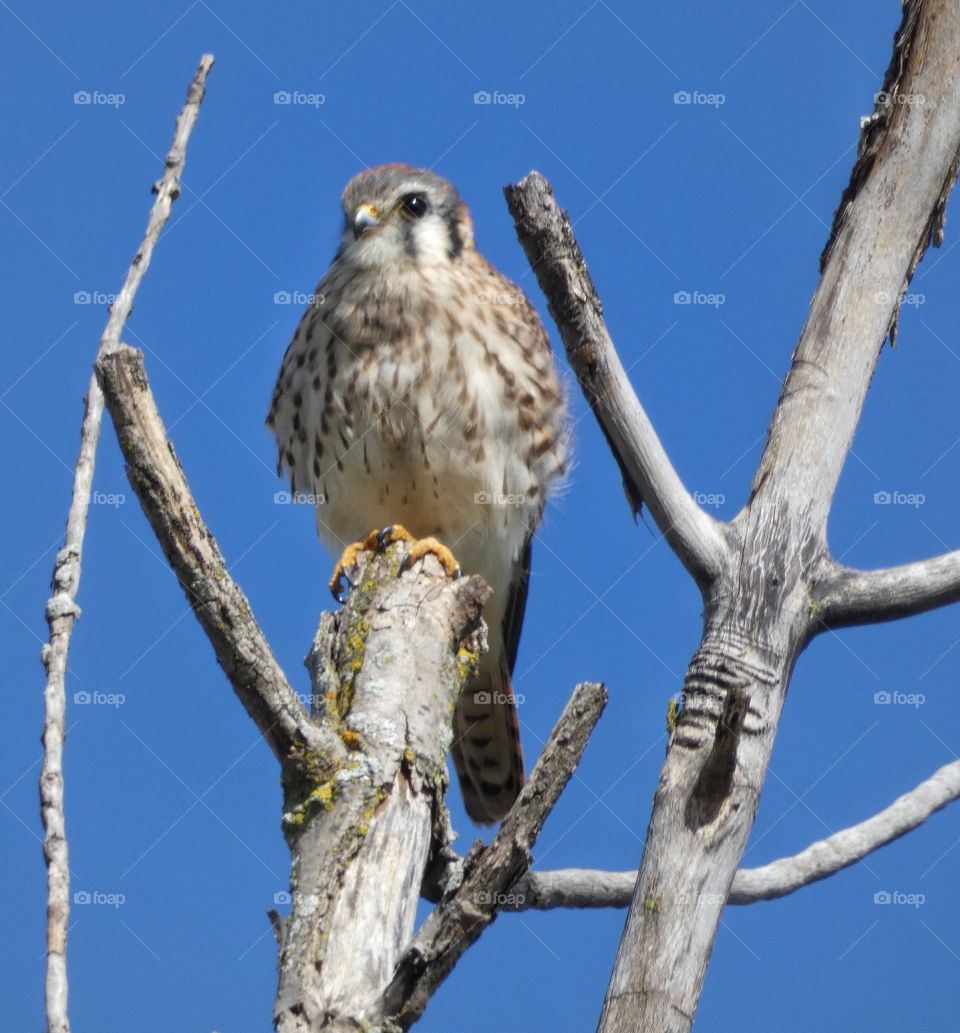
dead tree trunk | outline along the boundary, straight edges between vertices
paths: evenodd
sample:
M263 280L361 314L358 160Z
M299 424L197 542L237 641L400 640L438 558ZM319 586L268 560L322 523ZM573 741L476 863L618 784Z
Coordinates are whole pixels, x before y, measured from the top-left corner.
M481 611L491 591L479 577L449 582L431 557L434 576L396 578L400 550L393 548L388 556L372 558L339 615L324 614L309 658L315 710L349 748L334 772L310 779L299 768L285 771L284 831L291 853L293 913L276 923L280 939L279 987L273 1018L280 1033L351 1029L370 1021L413 930L416 907L433 843L446 844L446 757L453 736L449 716L464 682L479 661Z
M748 503L731 524L717 525L684 492L625 377L603 326L600 305L569 227L541 177L532 176L507 192L522 241L563 335L568 354L624 473L630 497L642 499L703 590L704 632L685 679L683 710L672 733L656 796L632 903L599 1024L600 1033L683 1031L690 1029L722 911L754 820L791 672L801 650L824 627L916 612L958 597L958 554L893 572L862 574L840 569L829 555L826 532L831 502L883 341L894 336L899 301L930 240L939 243L945 200L956 176L960 138L960 10L949 1L908 3L875 115L864 127L860 153L822 259L822 276L781 395ZM879 585L901 592L898 602L884 598Z

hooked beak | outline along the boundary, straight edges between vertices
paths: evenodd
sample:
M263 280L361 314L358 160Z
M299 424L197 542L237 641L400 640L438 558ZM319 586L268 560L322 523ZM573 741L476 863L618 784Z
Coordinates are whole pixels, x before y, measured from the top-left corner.
M380 225L380 219L376 208L370 204L362 204L358 208L354 218L353 229L355 237L358 238L369 229Z

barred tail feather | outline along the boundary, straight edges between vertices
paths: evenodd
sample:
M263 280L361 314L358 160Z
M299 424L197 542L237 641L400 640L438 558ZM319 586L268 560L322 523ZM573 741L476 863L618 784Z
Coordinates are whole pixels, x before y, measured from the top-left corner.
M516 799L524 782L524 771L518 719L506 657L502 655L492 672L486 671L464 688L454 712L454 740L452 755L467 813L478 824L491 824L503 819Z

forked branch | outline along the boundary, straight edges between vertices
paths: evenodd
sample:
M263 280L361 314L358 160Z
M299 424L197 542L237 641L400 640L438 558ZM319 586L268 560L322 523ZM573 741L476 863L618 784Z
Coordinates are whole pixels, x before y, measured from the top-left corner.
M864 603L878 602L881 618L895 615L900 604L879 599L882 588L912 589L916 606L933 605L918 584L921 567L905 577L853 575L831 609L817 591L831 592L826 534L831 504L884 340L894 333L898 302L928 244L941 241L945 200L956 179L960 147L960 12L952 0L907 0L882 93L865 129L856 165L834 221L821 276L778 403L747 507L728 526L714 522L687 496L626 379L602 320L599 302L570 229L538 173L506 191L520 237L563 337L570 360L634 495L643 498L668 541L705 591L704 636L685 678L686 703L668 747L630 908L599 1024L600 1033L690 1029L720 919L753 823L795 659L832 610L833 619L865 619ZM789 887L851 862L862 845L853 832L774 874ZM950 560L935 562L937 602L955 599ZM742 722L730 724L728 702L739 693L745 706ZM866 832L878 841L897 832L879 818ZM919 95L924 104L901 103Z

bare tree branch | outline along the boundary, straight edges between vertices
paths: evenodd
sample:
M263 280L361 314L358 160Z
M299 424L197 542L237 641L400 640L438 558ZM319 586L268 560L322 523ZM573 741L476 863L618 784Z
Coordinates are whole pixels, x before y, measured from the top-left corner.
M406 1029L421 1016L433 993L510 898L510 890L530 864L530 852L545 821L580 760L590 734L606 703L607 693L601 684L583 683L578 685L554 728L525 787L488 847L475 845L463 863L463 881L433 912L398 962L393 980L383 996L380 1018L396 1022L401 1029Z
M97 372L127 466L128 477L159 542L240 701L257 725L281 764L302 763L314 770L335 764L345 754L345 747L332 732L312 719L276 661L245 596L230 575L218 543L202 519L158 411L145 373L142 352L123 345L98 359Z
M827 566L823 582L817 587L811 604L824 629L891 620L919 614L960 600L960 550L924 560L879 570L855 570L831 562Z
M868 819L814 843L795 855L779 859L761 867L738 870L726 901L730 905L742 905L784 896L846 868L917 827L934 813L960 797L960 760L940 768L929 778ZM558 908L623 908L630 904L637 876L637 871L610 871L590 869L562 869L553 871L529 872L518 880L503 911L546 910Z
M960 91L954 71L958 52L958 9L948 0L907 0L895 39L892 57L872 116L863 124L857 161L836 213L828 243L821 259L822 274L771 424L767 444L753 482L753 495L775 496L789 487L809 541L807 548L825 552L826 528L834 491L849 450L884 339L894 334L900 301L919 262L930 243L941 244L946 199L957 177Z
M637 871L611 871L598 869L570 868L545 871L530 871L518 881L511 895L512 899L504 906L503 911L548 910L560 908L591 909L606 908L626 908L630 904L636 883Z
M53 594L45 610L51 636L41 655L47 674L45 694L44 759L40 780L41 814L45 831L44 849L48 878L46 1006L48 1033L69 1033L66 948L69 913L69 865L63 801L62 756L66 710L65 681L70 640L75 620L81 615L76 602L81 572L81 559L104 402L95 374L88 385L64 548L57 555L52 577ZM188 90L187 100L177 120L173 142L166 159L165 173L153 190L156 194L145 235L128 271L126 280L113 306L98 348L98 357L119 346L119 338L156 243L178 195L187 142L198 117L207 77L215 58L204 54Z
M520 239L564 342L569 361L619 465L635 513L644 502L671 546L701 587L717 578L729 549L722 526L707 514L682 484L631 385L603 320L602 306L567 217L554 200L550 184L537 172L532 172L517 184L506 187L504 192Z
M732 904L745 904L786 895L804 886L829 876L853 864L920 825L931 815L960 797L960 761L955 761L940 768L929 778L873 816L811 845L792 857L783 858L761 867L738 871L727 901Z

